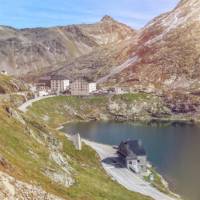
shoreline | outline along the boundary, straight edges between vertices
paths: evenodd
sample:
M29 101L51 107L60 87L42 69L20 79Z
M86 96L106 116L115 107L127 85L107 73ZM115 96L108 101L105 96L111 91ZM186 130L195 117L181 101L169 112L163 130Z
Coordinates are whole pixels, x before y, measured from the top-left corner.
M168 119L160 118L162 119L153 118L149 120L116 120L112 119L108 120L88 120L77 120L67 121L63 123L62 123L56 128L55 129L59 131L63 131L61 130L65 128L65 125L73 123L81 123L98 122L109 122L126 123L132 123L138 125L151 125L152 122L152 126L155 122L155 124L159 124L159 123L164 125L165 124L170 124L168 125L176 124L193 125L200 126L200 122L195 122L190 120L182 119L183 120L171 119L173 120Z
M100 121L108 121L127 122L131 122L150 123L156 122L159 123L182 123L194 125L200 125L200 119L199 119L196 117L192 117L192 113L189 114L184 116L184 114L172 114L171 117L154 117L150 116L146 118L144 117L136 117L132 119L128 119L121 117L123 118L117 118L119 117L114 115L112 116L111 114L110 118L106 119L97 118L93 119L89 118L87 119L67 121L67 122L61 124L59 128L65 124L75 122L81 122ZM59 96L51 95L49 96L40 97L33 99L31 99L23 103L22 105L18 106L18 108L20 111L25 113L34 102L40 101L45 99L58 97Z
M126 168L120 169L115 168L110 165L103 162L103 160L109 158L107 157L111 157L116 156L116 154L113 147L110 145L103 144L90 141L86 139L82 139L83 142L87 145L94 149L99 156L101 160L102 161L100 161L104 169L109 176L115 181L116 181L123 186L129 190L134 192L138 192L144 195L150 196L151 197L156 200L175 200L180 199L182 198L178 195L170 191L171 195L170 194L166 194L160 191L149 183L143 179ZM166 182L166 181L159 173L158 175L162 177L162 180Z
M121 185L127 189L131 191L140 193L144 195L152 197L155 200L161 200L160 197L158 199L150 195L146 194L145 188L142 189L144 190L138 191L137 189L135 190L130 186L127 187L127 185L117 179L116 176L109 172L105 166L104 161L102 160L107 159L110 157L114 157L118 154L116 154L116 149L113 147L116 145L113 145L105 144L86 139L82 138L82 142L86 145L90 146L98 155L100 158L100 162L101 164L108 176L110 176L113 181L116 181ZM142 177L132 172L126 168L124 168L125 171L129 171L129 177L133 176L133 179L131 180L134 180L134 176L135 177L141 181L140 186L142 185L146 187L148 187L147 186L151 188L150 190L154 190L154 193L156 190L156 193L161 194L163 200L183 200L181 196L180 195L176 193L171 191L169 187L169 184L164 177L155 170L151 164L150 165L151 167L149 168L150 172L152 168L153 169L156 176L160 177L162 183L166 191L163 191L158 188L150 182L146 180L144 176ZM73 141L73 140L70 134L64 132L65 136L70 140ZM107 151L111 153L111 154L106 156L107 152L106 154ZM128 179L126 178L128 177L123 177L124 180ZM111 169L111 167L108 168Z
M67 124L75 122L85 122L102 121L115 121L121 123L125 122L136 123L147 124L148 126L148 123L177 123L194 124L200 124L196 121L193 121L191 118L187 119L188 118L182 119L184 118L178 118L182 116L178 116L175 118L157 118L153 117L149 118L131 119L124 120L116 119L112 118L114 119L103 120L99 119L90 119L76 120L72 120L62 123L61 123L59 127L55 128L58 131L62 131L62 128L63 130L65 124ZM32 104L33 103L37 101L39 101L48 98L55 98L55 96L49 96L45 97L41 98L43 99L39 99L39 98L34 101L29 101L29 105L28 106L26 101L26 103L21 105L22 106L24 106L23 110L21 109L19 109L23 112L26 112ZM97 153L99 152L95 150ZM173 199L172 197L170 200ZM142 194L144 194L143 192ZM163 198L162 200L164 200Z

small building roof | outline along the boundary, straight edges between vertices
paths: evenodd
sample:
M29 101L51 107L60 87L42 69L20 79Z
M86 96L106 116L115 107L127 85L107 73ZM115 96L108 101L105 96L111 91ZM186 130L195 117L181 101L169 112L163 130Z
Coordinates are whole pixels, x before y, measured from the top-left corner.
M88 77L84 76L79 76L81 77L77 77L71 81L73 82L77 82L77 81L81 82L94 83L96 82L92 79Z
M129 157L135 159L133 158L137 158L137 156L144 156L146 155L146 151L145 150L141 144L138 140L126 140L128 141L123 141L120 143L118 152L122 155L126 157Z

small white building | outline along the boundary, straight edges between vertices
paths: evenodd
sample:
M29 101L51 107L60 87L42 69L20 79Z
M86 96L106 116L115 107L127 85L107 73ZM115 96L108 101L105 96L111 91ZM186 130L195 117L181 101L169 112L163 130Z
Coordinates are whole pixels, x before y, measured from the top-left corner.
M114 90L115 90L115 94L123 94L123 92L122 88L118 87L115 87Z
M95 92L97 89L96 83L89 83L89 93Z
M115 87L114 89L114 93L118 95L127 93L128 92L123 89L124 88L119 87Z
M59 93L64 92L69 88L70 82L66 77L59 75L54 75L56 76L51 76L50 84L51 90L51 91L55 93L56 91L56 93L59 92Z
M49 94L49 92L44 90L40 90L42 91L38 91L38 96L40 97L44 96L48 96Z

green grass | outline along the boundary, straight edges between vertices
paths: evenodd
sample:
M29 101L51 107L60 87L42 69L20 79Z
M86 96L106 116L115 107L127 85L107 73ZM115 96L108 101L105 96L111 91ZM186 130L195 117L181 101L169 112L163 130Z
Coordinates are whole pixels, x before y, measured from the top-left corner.
M9 167L0 166L0 170L2 170L19 180L29 183L39 185L46 191L68 200L134 200L149 200L150 198L141 195L127 190L115 182L111 180L111 178L107 176L100 164L97 154L88 146L84 145L82 151L77 151L72 144L62 133L57 132L43 124L38 120L29 115L23 116L27 124L22 125L19 121L6 111L6 105L0 108L0 154L7 162ZM75 179L75 183L71 188L66 188L53 182L47 177L44 174L44 169L49 168L59 170L60 166L49 159L49 148L48 141L51 136L63 144L63 148L60 150L64 156L69 158L69 163L73 170L72 172ZM44 143L38 143L32 136L33 132L36 138L37 136ZM65 101L65 98L60 98L60 101ZM37 157L32 156L33 152ZM31 128L32 133L29 132ZM55 102L55 99L51 100Z
M71 198L80 199L103 200L107 199L114 200L132 200L132 199L136 200L151 199L135 193L127 190L115 182L111 180L110 176L107 176L105 172L102 168L100 164L99 159L96 153L88 146L84 145L81 152L74 149L74 148L70 142L64 138L62 139L64 146L64 152L68 152L68 154L72 159L71 164L76 172L76 184L69 189L69 194Z
M30 134L27 130L27 127L23 125L9 115L5 110L1 108L0 111L0 139L1 137L0 144L0 153L7 161L11 165L11 169L3 169L8 171L11 175L27 182L29 182L32 180L45 186L46 183L50 183L49 179L43 175L41 169L43 169L46 165L49 155L48 149L44 146L36 142L34 139L30 138ZM35 159L30 155L30 150L37 154L39 158ZM36 128L38 133L39 133L39 129Z
M151 168L150 171L151 171L151 175L150 175L147 177L145 177L145 180L149 182L150 182L150 176L153 175L154 179L152 183L151 181L152 186L153 186L159 190L160 191L166 194L171 194L171 193L168 187L166 187L166 186L163 182L161 177L156 171L154 168Z
M56 128L58 126L67 122L78 121L85 121L93 119L99 120L101 119L100 115L102 114L108 116L109 120L113 117L108 108L110 103L111 102L115 102L120 105L122 102L128 105L126 106L131 109L132 105L137 103L140 104L147 102L150 108L152 105L152 101L157 102L159 101L154 99L151 95L143 93L138 93L134 94L115 95L110 98L109 96L99 96L85 97L65 96L61 96L50 98L37 102L33 103L33 106L29 109L28 113L34 117L38 118L46 123L52 127ZM149 113L146 113L146 110L138 116L149 115ZM119 112L115 114L120 114Z
M107 112L106 110L106 106L109 98L102 96L93 97L89 98L85 98L69 96L59 96L57 97L50 98L37 102L36 101L30 109L29 108L28 114L31 115L36 118L40 117L40 120L44 120L46 115L49 119L44 122L51 126L55 128L61 124L71 121L83 120L87 120L91 118L91 116L95 115L96 116L101 112Z
M66 96L61 96L50 98L36 102L30 108L27 115L36 121L42 122L52 128L57 128L58 126L67 122L79 120L86 120L91 119L92 116L96 116L100 113L109 115L108 107L110 102L115 102L119 105L124 103L127 108L128 109L137 104L141 105L141 104L145 103L149 105L148 109L151 108L155 109L155 112L165 112L163 105L159 98L150 94L142 93L131 94L115 95L111 97L105 96L82 97ZM70 188L66 190L61 187L59 189L59 193L62 197L66 195L72 199L91 199L98 200L111 199L121 200L135 199L133 200L142 199L149 199L133 192L128 191L113 181L106 174L102 168L95 152L91 148L84 146L81 152L75 150L73 146L63 135L58 135L59 139L63 144L63 153L67 155L71 158L70 163L74 170L74 175L76 179L76 183ZM168 194L172 195L168 188L164 185L161 178L153 168L151 173L155 176L152 185L162 192ZM146 114L149 116L150 111L146 113L144 112L138 115ZM145 180L149 181L149 177L145 177ZM49 116L45 120L44 116ZM72 111L76 113L75 115Z
M144 101L149 100L151 96L149 94L143 93L130 93L128 94L116 95L112 97L112 100L121 100L126 102L131 103L135 101Z

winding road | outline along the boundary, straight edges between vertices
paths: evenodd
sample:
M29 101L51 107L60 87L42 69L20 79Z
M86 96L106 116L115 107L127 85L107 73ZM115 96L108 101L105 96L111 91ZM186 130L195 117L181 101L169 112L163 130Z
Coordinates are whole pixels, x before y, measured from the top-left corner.
M47 99L48 98L53 97L56 95L53 95L49 96L44 96L29 100L24 103L17 108L20 110L20 111L25 113L28 109L28 107L32 106L32 103L39 101L43 99Z

